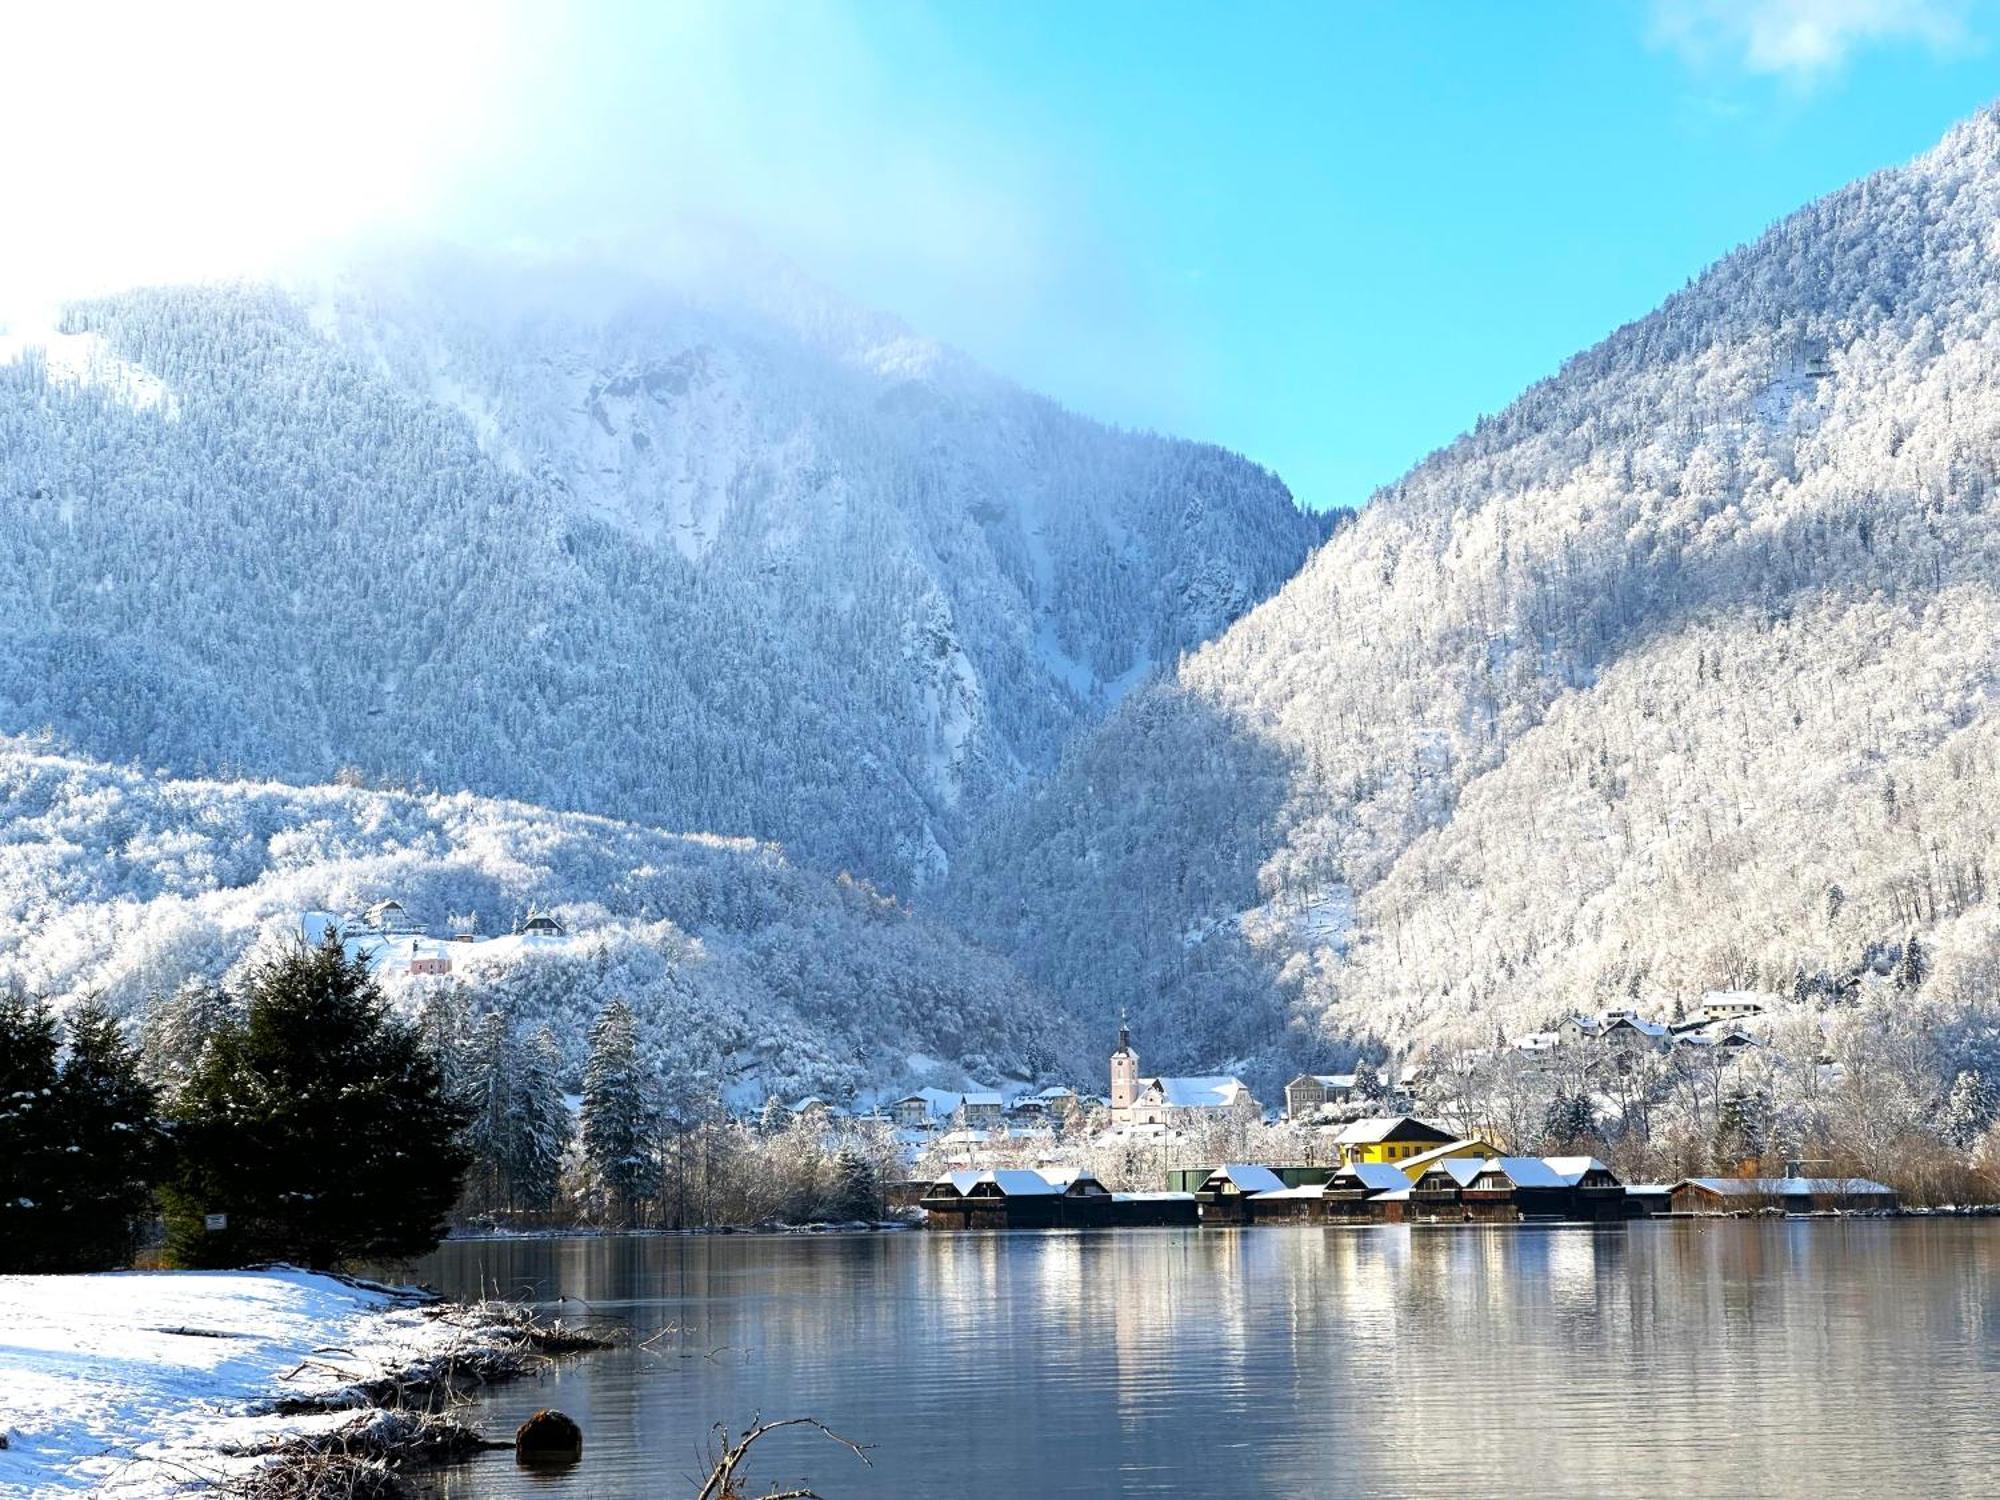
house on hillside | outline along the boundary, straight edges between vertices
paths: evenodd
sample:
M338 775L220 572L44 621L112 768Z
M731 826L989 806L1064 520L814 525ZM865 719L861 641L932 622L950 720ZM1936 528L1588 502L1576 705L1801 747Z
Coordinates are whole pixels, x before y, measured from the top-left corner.
M1352 1103L1358 1075L1350 1074L1303 1074L1293 1079L1285 1087L1285 1117L1294 1121L1311 1118L1330 1106Z
M532 910L514 926L514 936L563 937L567 935L565 926L552 913L538 912Z
M427 929L409 913L401 902L393 899L385 899L366 907L359 924L371 933L391 937L424 935Z
M1344 1164L1367 1162L1401 1166L1403 1162L1441 1145L1450 1145L1459 1139L1454 1133L1410 1116L1374 1117L1356 1121L1341 1130L1335 1139Z
M962 1095L952 1118L956 1128L971 1130L991 1130L1002 1127L1005 1121L1006 1106L1003 1096L997 1092L969 1092Z
M1738 1020L1763 1013L1769 1006L1769 998L1759 992L1736 990L1732 991L1709 991L1703 997L1701 1010L1707 1020Z
M924 1130L938 1128L950 1121L957 1112L964 1096L957 1092L924 1087L894 1101L886 1107L892 1121L899 1129Z

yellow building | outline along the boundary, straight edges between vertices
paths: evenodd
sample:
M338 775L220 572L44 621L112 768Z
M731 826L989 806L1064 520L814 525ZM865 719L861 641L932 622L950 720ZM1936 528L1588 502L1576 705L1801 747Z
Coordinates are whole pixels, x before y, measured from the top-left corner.
M1335 1139L1344 1165L1379 1163L1403 1168L1410 1161L1441 1146L1451 1145L1459 1139L1453 1132L1409 1116L1368 1118L1354 1122L1343 1129Z

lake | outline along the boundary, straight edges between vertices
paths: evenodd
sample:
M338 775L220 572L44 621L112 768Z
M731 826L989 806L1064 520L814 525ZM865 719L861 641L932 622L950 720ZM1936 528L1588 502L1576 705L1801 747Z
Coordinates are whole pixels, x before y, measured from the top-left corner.
M827 1497L1325 1496L1994 1494L2000 1491L2000 1220L1663 1221L1616 1227L1260 1227L1247 1230L591 1238L451 1242L417 1268L420 1275L453 1295L512 1294L623 1324L634 1343L489 1394L471 1415L499 1435L539 1405L567 1410L587 1433L583 1464L555 1476L517 1470L509 1453L492 1454L438 1479L442 1496L596 1500L693 1496L710 1424L811 1414L868 1447L873 1469L812 1433L779 1434L759 1446L752 1491L805 1482Z

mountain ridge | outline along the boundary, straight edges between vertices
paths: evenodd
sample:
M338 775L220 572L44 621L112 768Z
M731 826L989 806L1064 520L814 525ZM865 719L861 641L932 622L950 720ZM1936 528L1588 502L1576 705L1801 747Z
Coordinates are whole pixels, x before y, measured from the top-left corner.
M1990 812L1967 804L1964 767L1984 763L2000 664L1952 642L1989 640L1999 545L1992 514L1999 287L1990 269L2000 211L2000 115L1986 109L1923 155L1800 209L1385 488L1280 590L1088 736L1050 782L1015 793L991 814L946 897L957 917L1102 1027L1120 1005L1158 1032L1177 1066L1260 1033L1273 1070L1383 1044L1403 1048L1537 1028L1569 1007L1637 1000L1663 1010L1712 986L1841 992L1866 954L1917 932L1939 948L1938 990L1990 985L1996 954L1976 925ZM1788 872L1735 840L1739 825L1802 850ZM1159 914L1135 925L1116 916L1133 890L1155 893ZM1908 821L1949 805L1932 845L1910 839ZM1220 795L1227 813L1190 819L1184 810ZM1144 807L1119 797L1145 767ZM1927 884L1968 898L1910 901ZM1837 887L1841 914L1830 924L1816 914Z

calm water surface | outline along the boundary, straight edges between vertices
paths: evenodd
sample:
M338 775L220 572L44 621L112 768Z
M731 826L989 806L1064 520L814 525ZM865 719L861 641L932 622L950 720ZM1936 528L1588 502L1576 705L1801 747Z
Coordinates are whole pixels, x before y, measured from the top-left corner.
M759 1447L758 1485L807 1482L831 1500L912 1497L1665 1495L2000 1495L2000 1221L1663 1222L1616 1228L1257 1228L1252 1230L468 1241L447 1245L418 1272L450 1293L517 1293L628 1326L634 1344L492 1393L472 1415L499 1433L542 1404L571 1412L587 1432L584 1463L556 1478L525 1473L496 1453L440 1479L443 1496L595 1500L692 1496L710 1424L810 1413L870 1447L872 1470L816 1436L782 1435Z

